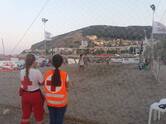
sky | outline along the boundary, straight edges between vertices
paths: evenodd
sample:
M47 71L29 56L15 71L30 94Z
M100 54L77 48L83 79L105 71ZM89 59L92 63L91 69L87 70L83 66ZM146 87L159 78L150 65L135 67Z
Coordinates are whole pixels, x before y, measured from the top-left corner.
M52 33L53 36L55 36L69 32L74 30L93 25L108 25L119 26L140 25L144 25L144 26L152 24L152 11L150 8L150 4L155 4L157 8L155 15L155 20L160 22L166 25L166 0L0 0L0 39L4 41L6 54L17 54L25 49L29 49L32 44L42 41L44 39L43 30L43 25L41 19L43 17L48 19L48 22L46 24L46 30ZM22 38L26 30L30 25L35 18L46 1L48 2L44 9L33 24L29 31L28 31L23 39ZM0 43L0 55L3 51L1 42Z

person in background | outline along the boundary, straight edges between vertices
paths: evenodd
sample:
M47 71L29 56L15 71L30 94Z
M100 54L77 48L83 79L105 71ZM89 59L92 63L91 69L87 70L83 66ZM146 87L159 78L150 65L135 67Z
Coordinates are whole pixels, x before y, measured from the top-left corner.
M69 78L67 72L59 69L63 63L63 59L61 55L57 54L53 56L52 60L52 64L54 67L54 69L51 69L46 72L44 78L45 79L44 84L44 89L45 97L49 112L49 124L63 124L64 116L67 108L68 100L68 88Z
M88 58L88 53L86 53L84 57L84 62L86 66L87 67L90 61L89 56Z
M44 101L39 85L43 83L43 77L40 71L37 69L36 68L35 56L33 54L29 54L26 56L25 63L25 69L21 70L20 75L21 84L19 94L20 92L21 100L22 112L22 116L21 123L19 124L30 124L30 123L29 117L30 118L32 111L34 114L34 116L37 124L42 124L43 122L44 109L43 107Z
M63 58L63 62L64 60L63 64L66 65L68 64L68 57L66 56L62 56Z
M79 63L78 61L79 67L79 71L84 70L85 63L84 60L84 55L82 54L80 54Z

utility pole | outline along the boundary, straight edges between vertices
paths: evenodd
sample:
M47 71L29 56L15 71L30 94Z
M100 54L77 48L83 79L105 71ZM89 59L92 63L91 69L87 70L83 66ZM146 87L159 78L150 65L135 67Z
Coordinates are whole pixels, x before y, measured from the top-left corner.
M3 54L5 57L5 48L3 40L3 38L1 39L2 43L3 50Z
M147 43L147 30L144 30L145 38L144 39L144 43Z
M45 31L46 23L48 20L49 19L43 18L42 19L44 32L44 46L45 52L45 56L47 56L47 43L46 45L47 42L45 38L46 30Z

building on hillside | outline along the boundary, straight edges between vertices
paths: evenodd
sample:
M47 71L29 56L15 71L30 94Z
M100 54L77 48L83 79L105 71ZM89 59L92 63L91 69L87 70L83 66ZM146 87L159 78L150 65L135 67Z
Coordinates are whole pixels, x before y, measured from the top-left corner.
M88 46L88 41L84 40L82 40L81 43L80 48L87 48Z
M49 53L56 54L70 54L74 51L73 50L72 48L53 48L49 50Z
M95 41L99 38L95 35L89 35L91 36L86 36L88 40L89 39L91 41Z

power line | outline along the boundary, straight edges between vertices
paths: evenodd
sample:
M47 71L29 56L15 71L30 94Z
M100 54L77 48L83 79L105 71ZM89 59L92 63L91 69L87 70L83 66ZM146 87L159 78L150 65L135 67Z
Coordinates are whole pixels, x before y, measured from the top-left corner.
M21 38L19 39L15 46L12 50L11 53L15 52L14 51L22 41L28 32L31 28L32 26L38 18L42 12L45 8L47 4L48 4L50 0L46 0L45 2L36 16L33 20L32 22L25 31Z

